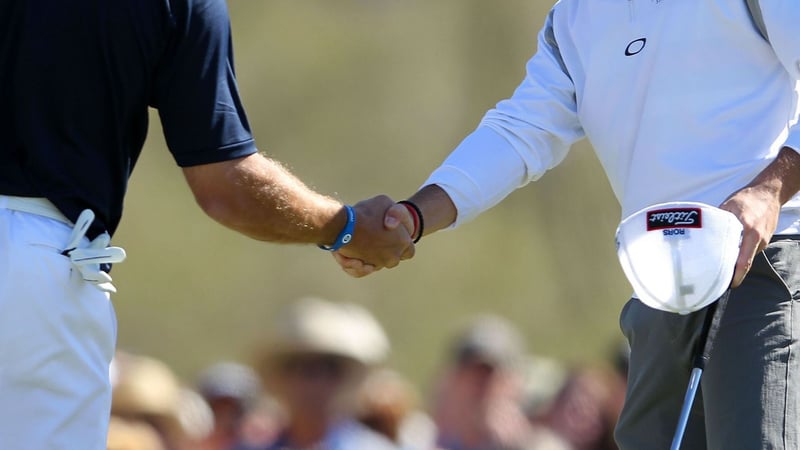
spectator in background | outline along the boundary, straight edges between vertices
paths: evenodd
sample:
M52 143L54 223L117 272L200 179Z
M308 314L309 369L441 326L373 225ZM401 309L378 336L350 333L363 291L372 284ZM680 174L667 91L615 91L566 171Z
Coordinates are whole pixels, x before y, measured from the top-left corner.
M571 450L618 450L613 435L624 401L628 360L631 348L626 343L616 346L611 358L613 369L589 368L582 368L573 371L548 412L544 416L541 422L570 443Z
M292 304L283 314L279 315L271 328L272 333L258 366L265 379L266 385L276 396L286 409L287 423L276 442L262 450L293 450L323 448L327 450L392 450L398 448L389 439L369 429L355 419L356 395L369 369L384 360L389 350L388 340L378 322L363 308L348 304L336 304L320 299L308 298Z
M128 420L112 416L109 425L109 431L107 441L107 450L167 450L157 430L151 425L143 421L137 420Z
M430 417L418 410L418 394L412 385L399 373L386 369L371 371L358 394L357 417L359 421L371 429L387 437L402 448L409 450L431 450L435 447L436 429Z
M531 425L523 411L524 390L521 368L524 358L524 347L521 336L511 324L497 316L483 316L473 321L455 340L451 357L452 363L445 371L437 386L433 408L434 419L439 429L438 445L447 450L564 450L568 449L559 438L544 428Z
M138 430L137 435L144 435L143 429L152 429L158 437L160 446L167 450L195 450L197 442L209 434L213 426L212 414L207 404L197 393L183 387L174 373L165 363L151 357L118 352L112 364L112 419L119 419L116 423L116 427L109 432L109 448L112 441L117 442L121 435L129 435L131 430ZM149 450L153 445L149 443L138 447L127 448L121 444L117 444L125 450Z
M239 446L243 438L243 429L245 420L258 404L261 398L261 382L253 369L244 365L232 362L221 362L213 365L204 370L199 376L196 385L196 389L209 405L214 416L214 426L210 434L198 444L198 450L231 450ZM248 442L247 445L257 445L259 442ZM261 444L266 445L270 440L263 440Z
M274 398L263 393L262 396L254 407L250 409L241 422L239 441L235 447L234 445L234 450L256 450L263 449L277 440L281 432L285 428L286 420L285 411Z
M528 419L533 423L539 424L542 418L550 409L565 385L570 371L559 361L551 358L536 356L528 356L523 372L524 380L524 395L523 408Z

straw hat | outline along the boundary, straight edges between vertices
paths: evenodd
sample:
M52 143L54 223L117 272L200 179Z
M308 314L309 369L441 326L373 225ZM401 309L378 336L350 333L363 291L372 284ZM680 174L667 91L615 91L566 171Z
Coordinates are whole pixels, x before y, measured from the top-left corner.
M160 438L157 431L150 425L144 422L138 421L131 421L112 416L110 420L107 441L107 450L167 450Z
M208 434L213 426L212 412L203 398L198 394L182 386L173 371L163 362L148 356L130 354L119 352L114 361L117 373L115 384L112 393L112 414L125 418L146 418L171 440L180 440L186 438L200 438Z
M113 391L112 402L112 413L125 416L139 415L158 416L175 416L180 396L180 385L176 376L165 363L147 356L126 354L116 358L119 374Z

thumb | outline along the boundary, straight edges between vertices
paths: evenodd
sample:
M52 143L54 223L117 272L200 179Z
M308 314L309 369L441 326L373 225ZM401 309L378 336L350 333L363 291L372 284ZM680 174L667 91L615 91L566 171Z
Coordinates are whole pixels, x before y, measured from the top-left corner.
M400 225L402 225L410 235L414 233L414 220L407 208L401 204L395 204L386 211L384 221L385 228L389 230L394 230Z

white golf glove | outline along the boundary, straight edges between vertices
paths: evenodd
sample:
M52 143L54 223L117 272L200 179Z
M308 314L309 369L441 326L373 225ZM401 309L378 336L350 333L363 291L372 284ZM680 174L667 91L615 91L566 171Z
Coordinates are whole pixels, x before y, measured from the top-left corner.
M87 231L94 220L95 216L91 210L85 209L80 215L73 230L69 243L62 254L69 257L74 269L78 270L84 280L94 285L103 292L112 293L116 292L109 274L101 270L101 264L121 263L127 257L124 249L117 247L109 247L110 237L107 232L98 236L85 247L78 247L85 236Z

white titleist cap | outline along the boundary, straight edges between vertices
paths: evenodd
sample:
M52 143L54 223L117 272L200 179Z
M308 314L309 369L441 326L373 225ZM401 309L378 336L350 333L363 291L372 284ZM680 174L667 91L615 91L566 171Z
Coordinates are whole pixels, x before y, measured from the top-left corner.
M650 307L664 311L685 314L699 310L717 300L730 287L739 250L743 226L732 213L702 203L688 202L670 202L651 206L641 210L624 219L620 224L616 233L617 253L624 272L640 300Z

